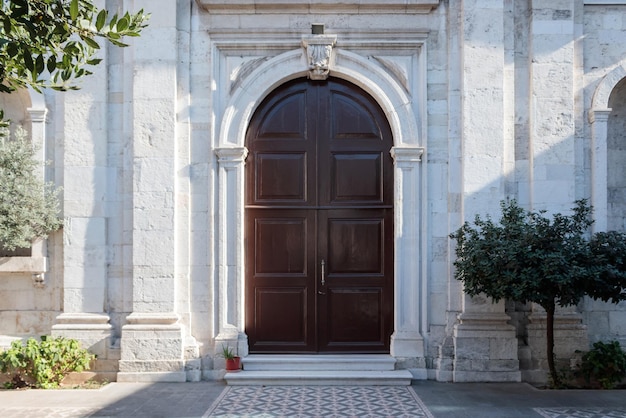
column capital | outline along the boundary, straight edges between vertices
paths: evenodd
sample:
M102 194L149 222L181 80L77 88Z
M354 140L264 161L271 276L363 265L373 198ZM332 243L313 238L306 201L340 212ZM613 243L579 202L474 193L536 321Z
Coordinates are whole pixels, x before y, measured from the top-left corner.
M226 165L230 163L237 163L244 162L247 157L248 153L248 149L245 147L225 147L215 149L215 153L218 158L218 162L222 165Z
M602 121L606 122L612 110L611 108L607 108L605 109L591 109L589 112L589 124L593 124L597 121L602 122Z
M424 147L401 147L395 146L389 151L396 165L402 163L412 162L414 163L422 161L422 157L425 151Z
M42 123L46 122L46 118L48 111L46 108L41 109L39 108L29 107L28 109L27 107L27 112L30 118L31 122L36 123Z

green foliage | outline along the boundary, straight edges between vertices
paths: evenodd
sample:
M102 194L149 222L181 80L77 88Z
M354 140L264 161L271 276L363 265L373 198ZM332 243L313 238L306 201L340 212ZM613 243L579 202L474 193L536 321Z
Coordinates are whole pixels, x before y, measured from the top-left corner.
M235 358L236 357L231 347L223 345L222 344L222 348L221 355L222 357L227 360L231 360Z
M30 247L33 240L37 238L45 238L49 233L58 229L63 225L58 216L58 191L52 183L44 183L36 173L39 166L35 158L35 151L23 130L18 128L14 139L10 139L6 131L0 132L0 241L4 249L9 250L22 247Z
M612 389L626 377L626 353L622 350L618 341L613 341L607 343L599 342L593 343L593 349L583 355L580 370L588 384L593 380L599 382L603 389Z
M101 60L96 56L100 45L96 39L103 39L117 46L127 46L121 41L128 36L139 36L149 16L144 14L142 10L134 14L129 13L109 15L108 10L95 8L92 0L4 0L0 6L0 91L8 92L28 85L38 91L48 87L59 90L75 89L72 80L92 73L86 68L98 64Z
M19 341L14 341L9 349L0 353L0 372L7 374L12 379L5 385L9 388L25 387L50 388L58 387L62 380L71 372L81 372L89 368L89 363L96 357L81 347L78 341L61 337L53 338L42 336L41 341L31 338L24 345Z
M3 0L0 4L0 92L9 92L29 86L38 91L48 87L58 90L76 89L75 79L91 74L87 67L96 65L101 61L96 55L101 46L96 39L103 39L116 46L124 47L123 38L129 36L139 36L149 17L141 10L133 15L129 13L109 15L108 10L96 8L92 0ZM57 192L52 185L41 182L35 174L37 164L33 158L34 152L23 135L15 140L9 140L7 133L8 123L0 112L0 212L0 241L6 251L29 246L34 238L43 237L61 227L61 221L57 218L58 208Z
M499 225L490 220L476 216L475 226L466 223L450 237L457 240L455 268L455 277L464 283L466 292L471 295L485 293L496 301L505 298L523 302L535 302L547 309L557 304L563 306L576 304L585 293L586 286L581 286L594 276L596 268L585 234L591 223L590 216L591 210L584 200L577 201L571 217L555 213L552 221L544 216L544 212L530 212L518 207L517 201L501 202L502 218Z
M467 222L449 237L457 241L455 268L455 278L463 282L466 293L473 296L483 293L497 301L504 298L526 303L535 302L547 311L547 356L554 385L559 385L559 378L554 365L554 344L553 325L556 306L576 305L584 296L616 303L626 298L626 234L613 232L594 234L588 241L586 232L591 224L591 209L586 200L579 200L569 216L557 213L550 219L545 216L545 211L533 212L522 209L513 201L501 203L502 217L499 224L476 215L474 226Z
M626 288L626 233L614 231L596 233L591 237L589 245L596 265L597 275L594 280L586 283L585 293L593 298L607 302L618 303L626 298L624 291Z

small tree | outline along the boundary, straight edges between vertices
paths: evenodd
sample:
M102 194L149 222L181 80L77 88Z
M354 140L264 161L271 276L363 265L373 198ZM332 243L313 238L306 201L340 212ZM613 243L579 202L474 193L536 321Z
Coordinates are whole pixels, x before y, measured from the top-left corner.
M45 184L37 174L38 164L34 157L36 151L28 139L23 129L17 129L15 138L11 139L6 133L0 131L0 243L5 250L12 250L23 247L29 247L34 238L44 238L51 232L60 228L62 223L58 216L58 191L51 182Z
M615 302L626 299L625 261L621 250L626 250L626 235L617 233L595 234L590 241L586 239L587 230L592 223L590 217L591 209L586 200L578 200L571 216L555 214L551 220L544 216L546 211L535 212L526 211L518 206L516 201L501 202L502 217L498 225L489 218L476 217L473 226L467 222L449 237L457 241L455 268L455 278L463 282L466 293L472 296L483 293L497 301L507 299L523 302L534 302L544 308L547 314L547 358L551 376L555 385L560 385L554 362L554 317L556 306L567 306L577 304L585 294L596 299Z
M149 17L141 10L133 15L128 12L110 15L106 9L98 9L91 0L1 0L0 5L0 93L10 93L20 88L31 87L39 92L46 88L60 90L77 89L75 80L91 74L90 67L98 64L102 60L96 56L100 45L97 40L101 39L119 47L127 46L121 41L128 36L139 36ZM8 139L8 122L0 108L0 241L5 250L11 250L17 247L28 247L33 239L43 237L62 226L57 216L58 209L57 194L52 185L39 180L34 172L38 164L34 159L34 150L23 134L15 140Z
M47 87L59 90L76 89L73 80L91 74L88 68L97 64L102 60L96 57L96 53L100 46L96 39L103 39L117 46L127 46L122 41L125 36L138 36L143 28L148 17L142 10L134 14L129 13L109 15L108 10L96 8L92 0L3 0L0 5L0 91L9 92L19 88L29 86L38 91Z

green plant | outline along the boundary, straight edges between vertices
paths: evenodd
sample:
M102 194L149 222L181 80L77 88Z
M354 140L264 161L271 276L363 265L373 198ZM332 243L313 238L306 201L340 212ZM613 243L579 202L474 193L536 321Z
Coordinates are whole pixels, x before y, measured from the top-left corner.
M593 343L593 348L588 352L583 355L580 370L588 384L593 380L597 381L605 389L612 389L626 377L626 353L622 350L618 341L613 341L606 343L600 342Z
M39 177L37 173L39 165L35 158L35 150L27 137L24 129L17 127L14 139L9 138L6 126L0 129L0 243L5 250L12 250L16 248L30 247L35 238L45 238L49 233L58 229L62 226L62 222L59 218L58 189L51 183L44 183Z
M88 68L102 62L97 53L101 46L95 39L102 39L114 45L122 47L127 45L122 42L125 37L139 36L149 16L141 10L133 14L127 13L110 15L106 9L99 9L93 0L3 0L0 4L0 26L2 30L2 42L0 42L0 91L9 92L19 88L29 86L38 91L48 87L59 90L76 89L75 79L91 74Z
M4 385L8 388L31 387L44 388L53 388L58 387L62 380L71 372L80 372L89 368L90 362L96 357L81 347L78 341L61 337L53 338L42 336L40 341L33 338L28 339L24 345L21 341L13 341L10 348L0 353L0 371L9 377L10 381Z
M236 356L233 351L231 347L222 345L221 355L224 359L229 360L231 360L235 358Z
M554 214L552 219L546 218L545 211L533 212L522 209L513 201L501 202L502 217L498 225L489 218L476 217L473 226L467 222L449 237L457 241L455 268L455 278L463 282L466 294L473 296L483 293L497 302L501 299L536 303L545 309L547 315L546 324L547 358L553 385L559 387L561 383L555 366L554 351L554 315L557 306L575 305L585 296L615 303L626 298L626 262L623 258L621 250L626 250L626 233L597 233L587 240L587 231L592 222L590 215L592 210L585 200L578 200L570 215Z

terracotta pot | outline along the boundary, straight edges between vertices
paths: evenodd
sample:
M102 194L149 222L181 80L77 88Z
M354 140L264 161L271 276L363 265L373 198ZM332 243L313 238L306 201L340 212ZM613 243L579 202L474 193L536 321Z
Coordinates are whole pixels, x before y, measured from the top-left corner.
M239 371L241 367L240 362L240 356L239 358L238 356L231 359L226 359L226 371L229 372L234 372Z

